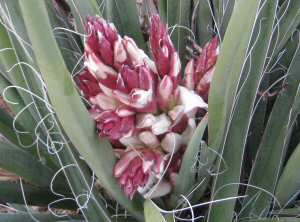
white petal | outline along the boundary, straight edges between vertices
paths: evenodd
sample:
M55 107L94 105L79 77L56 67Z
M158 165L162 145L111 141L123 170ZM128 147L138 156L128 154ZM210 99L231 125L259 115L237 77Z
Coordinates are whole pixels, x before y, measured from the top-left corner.
M183 115L184 111L184 106L182 105L178 105L176 106L171 110L168 112L168 114L171 118L174 121L179 118L179 117Z
M96 78L104 79L108 78L108 75L117 75L117 72L112 68L108 66L103 63L102 62L102 61L98 59L96 55L92 54L88 55L88 57L86 63L85 61L85 66L87 66L90 72L95 75Z
M162 146L163 150L169 153L177 152L181 147L183 145L183 141L182 136L176 133L170 132L164 137L161 143L161 148Z
M126 107L120 106L116 111L116 112L118 115L118 116L122 117L126 117L134 115L135 113L134 111Z
M193 91L191 91L184 87L180 86L179 88L180 92L180 102L184 107L184 112L186 113L191 112L196 108L201 108L206 109L208 108L207 103L205 103L203 99Z
M160 135L166 133L169 129L172 123L169 117L165 114L162 114L158 116L157 115L155 123L153 124L151 128L153 133L156 135Z
M138 89L134 89L134 92L132 94L132 98L137 98L134 102L135 105L136 103L136 108L143 108L150 103L153 99L153 94L152 90L146 90Z
M139 134L139 138L147 147L152 148L157 148L160 144L158 138L151 132L149 131L145 131Z
M129 37L126 36L124 37L125 47L132 61L134 66L143 64L144 60L147 56L146 55L143 51L144 50L139 49L133 39Z
M123 137L119 140L124 146L125 146L129 148L136 148L143 147L143 143L135 136L125 136Z
M171 185L167 181L163 180L156 186L156 185L148 192L143 195L145 199L149 199L156 198L167 195L171 190Z
M136 127L139 129L151 127L155 122L156 120L155 116L152 114L137 114L136 119Z
M101 93L100 92L97 96L93 97L90 98L90 102L93 104L98 105L101 109L106 110L110 109L111 110L115 110L118 106L119 105L117 101L112 97L106 96L105 94Z

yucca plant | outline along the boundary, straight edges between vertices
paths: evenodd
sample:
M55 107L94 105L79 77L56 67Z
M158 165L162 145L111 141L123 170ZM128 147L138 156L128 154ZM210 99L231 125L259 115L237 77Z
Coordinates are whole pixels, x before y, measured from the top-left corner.
M0 89L2 94L0 117L0 222L19 221L92 221L190 221L225 222L234 221L257 222L299 222L300 160L299 114L300 108L300 51L299 47L300 1L296 0L47 0L0 0Z

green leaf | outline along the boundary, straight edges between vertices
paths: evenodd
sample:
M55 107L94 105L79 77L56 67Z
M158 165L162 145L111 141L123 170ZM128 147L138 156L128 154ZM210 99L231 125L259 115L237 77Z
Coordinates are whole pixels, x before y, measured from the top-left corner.
M194 0L194 6L197 6L196 10L196 16L195 20L196 20L197 39L200 46L202 46L212 38L212 32L213 26L212 28L213 20L211 8L209 1L205 0Z
M167 22L167 4L168 0L162 0L158 1L158 9L160 17L163 21Z
M34 142L32 137L27 134L28 135L17 136L16 131L14 128L14 127L19 130L24 131L23 127L16 121L14 123L14 118L9 114L1 108L0 109L0 133L7 139L14 144L18 144L21 142L24 146L28 146ZM28 151L33 154L34 150L27 148L29 149L24 149L22 150Z
M245 65L240 74L233 81L237 82L242 78L242 82L239 83L240 87L237 93L234 97L232 111L226 119L228 119L228 127L224 133L224 141L219 152L227 166L226 172L216 174L211 197L215 200L238 196L238 184L240 180L245 147L253 110L255 105L255 101L262 77L264 73L264 67L267 62L267 55L271 40L277 5L277 1L270 0L272 1L266 1L257 22L251 38L251 48L248 52L251 59L245 61ZM210 215L210 221L218 221L222 220L227 221L231 221L234 213L235 202L234 200L211 206ZM222 160L217 161L217 172L221 172ZM242 10L239 6L243 6L242 1L236 2L236 10ZM235 56L230 59L237 60L240 58ZM227 44L226 35L223 44ZM235 19L235 12L232 19ZM229 82L227 87L231 86ZM228 91L232 89L227 88ZM223 48L222 50L227 50Z
M20 3L24 20L30 37L36 58L44 79L48 88L48 92L57 116L64 130L80 154L94 171L105 189L121 204L125 207L135 216L141 218L141 206L135 200L131 201L125 197L112 173L115 160L110 144L104 140L100 140L96 134L93 120L90 118L87 110L80 98L63 60L52 33L44 1L22 0Z
M0 198L1 202L9 203L14 204L24 204L24 199L22 195L23 191L26 198L26 201L28 205L36 206L40 206L47 207L51 202L55 201L60 198L52 193L49 189L40 188L23 182L23 189L21 189L21 185L17 182L10 182L0 181ZM75 201L62 201L52 205L56 208L69 209L76 209L76 205ZM64 190L59 190L60 193L68 196L68 192Z
M278 52L283 49L283 48L296 30L297 28L300 24L300 15L299 11L300 5L300 1L296 0L291 0L289 1L285 1L283 5L282 5L278 14L278 18L281 18L279 24L278 29L279 27L279 32L278 41L276 45L276 49L274 55L277 55Z
M298 193L299 193L300 187L300 177L299 173L300 165L300 145L299 143L297 147L289 159L278 182L275 195L277 199L280 203L283 207L284 206L288 203L292 203L292 201L296 198ZM297 98L300 99L300 97Z
M3 136L12 142L16 144L18 143L18 140L14 130L13 129L13 118L8 114L1 108L0 109L0 131Z
M232 109L235 96L239 84L239 80L247 54L249 44L251 37L258 8L260 4L260 0L247 1L249 0L241 0L236 3L231 19L228 26L228 30L224 38L224 40L221 46L220 53L213 78L209 98L209 141L209 145L213 147L217 147L221 144L222 136L225 131L226 123L228 120ZM243 15L247 14L247 16Z
M134 39L137 44L141 49L146 50L146 44L140 27L138 13L136 5L136 0L107 0L105 1L106 7L106 11L107 19L112 22L114 23L118 30L121 35L126 35Z
M30 214L26 213L1 213L0 216L0 222L21 222L19 221L26 222L38 221L49 222L61 222L65 221L74 222L83 222L82 220L78 219L72 219L72 217L64 216L66 217L58 217L49 213L33 213L31 212ZM32 219L34 218L35 220Z
M294 208L289 208L277 210L273 211L272 214L273 215L277 216L278 215L286 217L296 217L300 215L300 208L296 208L298 207Z
M299 96L298 89L300 81L300 76L297 74L300 67L300 49L298 44L298 47L292 61L282 86L289 86L280 92L274 105L268 121L252 171L249 181L251 185L259 187L268 191L274 193L276 185L285 155L286 149L289 139L293 122L294 122L299 109L296 111L295 109L298 105ZM267 208L272 198L269 194L262 193L256 200L251 209L247 209L244 213L245 216L249 213L261 214L264 209ZM259 191L249 188L246 193L251 199ZM297 105L295 107L295 101ZM267 179L265 175L268 175Z
M24 80L22 76L21 69L18 67L14 68L10 73L6 72L9 70L17 63L17 59L13 50L9 49L11 50L4 51L0 53L0 62L5 72L4 74L11 80L13 84L17 86L24 87ZM30 104L32 100L28 94L20 90L18 92L22 99L22 102L17 95L18 94L11 92L15 89L9 89L10 95L7 95L10 100L15 103L18 102L18 104L8 104L14 113L20 112L23 108L24 103ZM27 108L19 117L19 121L28 132L35 124L35 121L33 117L33 113L28 111ZM3 25L0 25L0 49L13 48L10 42L9 37Z
M179 174L176 180L176 184L174 188L174 192L178 195L182 194L183 195L187 195L188 193L195 184L196 180L196 172L193 171L191 166L192 166L195 161L195 157L197 158L198 154L200 150L200 146L203 136L204 133L207 126L208 118L207 114L201 121L198 126L193 135L190 141L184 154Z
M78 0L67 0L67 2L69 5L71 9L71 11L75 19L76 27L77 31L78 31L81 33L85 33L85 24L87 16L91 16L100 15L99 7L97 1L95 0L84 0L86 1Z
M155 206L151 200L146 200L144 203L144 211L145 221L148 222L166 222L165 218L163 216L159 211L157 207Z
M178 1L171 0L167 0L167 22L169 26L170 33L172 41L178 52L182 61L185 61L186 48L188 41L188 37L192 35L191 30L191 17L192 0L176 0Z
M215 7L214 6L215 18L216 25L218 28L218 30L217 30L219 33L221 38L223 38L228 26L236 1L234 0L213 0L213 4Z
M38 160L36 159L27 152L20 148L11 144L0 141L0 167L19 176L23 178L27 181L38 186L44 187L48 187L54 173L51 169L44 165Z
M298 218L290 218L286 217L288 218L277 218L269 219L271 218L260 219L256 219L242 220L245 222L300 222L300 219Z

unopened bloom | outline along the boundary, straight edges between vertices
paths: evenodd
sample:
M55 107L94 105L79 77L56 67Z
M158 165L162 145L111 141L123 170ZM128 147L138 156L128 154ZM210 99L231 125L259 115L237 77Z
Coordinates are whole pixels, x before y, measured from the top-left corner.
M155 90L157 80L155 75L147 65L143 65L137 66L133 69L126 65L124 65L120 71L118 76L116 88L113 92L114 96L122 103L129 107L141 112L156 112Z
M185 83L186 87L192 90L194 90L203 98L207 101L211 82L218 56L219 52L219 41L217 37L214 37L210 42L206 43L200 54L198 58L190 60L186 66L185 71L186 78Z
M157 150L150 149L146 148L141 148L137 149L133 149L126 151L121 155L120 159L116 164L114 168L114 175L118 180L121 185L124 192L128 197L132 199L135 193L138 191L144 195L148 195L152 194L150 197L154 198L156 195L160 196L170 192L171 188L169 184L164 181L162 181L161 185L157 183L161 178L165 165L166 161L163 154ZM157 184L156 191L157 192L153 192L151 188Z
M181 66L180 60L178 55L168 33L167 25L161 22L159 15L153 15L151 19L150 38L150 42L151 48L154 58L155 63L159 74L162 78L166 75L172 78L172 80L176 82L179 77Z
M79 89L80 88L87 99L89 99L98 95L101 91L97 80L88 70L85 70L77 77Z
M130 115L130 116L121 117L114 111L108 110L104 111L100 111L100 109L95 109L95 108L90 110L91 116L95 119L97 124L97 128L101 137L106 137L112 140L117 140L123 137L124 136L129 136L133 133L134 127L134 117Z

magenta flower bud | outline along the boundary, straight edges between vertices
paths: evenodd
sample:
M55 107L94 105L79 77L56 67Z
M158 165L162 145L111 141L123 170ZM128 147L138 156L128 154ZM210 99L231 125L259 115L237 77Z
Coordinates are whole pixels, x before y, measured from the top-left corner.
M87 33L89 34L86 41L86 52L89 54L95 54L99 59L100 60L107 65L112 66L114 62L114 52L113 47L116 40L117 42L118 36L117 32L113 25L109 24L103 19L99 17L88 17L87 27L86 25Z
M216 35L210 42L206 43L199 57L198 57L196 61L196 65L195 72L199 75L197 76L198 80L200 78L209 70L214 66L215 66L219 52L219 43L218 38Z
M150 38L150 44L157 70L160 76L164 76L167 75L172 76L173 79L177 79L179 75L180 69L180 61L172 42L168 33L167 25L163 23L160 19L159 15L153 15L151 19Z
M99 134L101 137L105 137L110 139L113 140L117 140L124 136L128 136L132 134L134 130L134 117L132 116L122 117L118 116L116 112L110 111L103 111L98 115L96 120L97 124L97 129L99 130Z
M111 67L106 65L97 57L93 54L89 55L88 54L86 61L85 60L85 65L88 69L96 78L99 82L100 83L107 87L112 89L115 88L117 76L117 72L112 68Z
M185 73L185 78L184 83L185 81L185 86L190 90L194 90L195 88L195 83L196 85L195 80L196 82L195 77L195 66L194 68L195 64L193 63L195 63L194 59L191 59L186 65L184 73Z
M215 68L215 66L219 52L219 42L217 37L214 37L210 42L206 43L201 53L197 59L191 59L188 63L185 68L185 75L186 77L185 82L185 86L191 90L195 90L206 102L208 99L208 95L212 78Z
M117 86L114 92L114 96L122 103L129 107L133 108L137 111L142 112L156 112L156 102L154 99L154 93L156 82L156 80L153 72L145 65L138 66L134 69L132 69L128 66L124 65L120 71L117 81Z
M160 108L164 110L169 108L173 99L174 85L172 80L170 76L166 75L165 75L159 84L157 91L158 100L158 104Z
M131 38L127 36L125 36L123 40L123 44L126 50L129 57L129 60L132 66L133 67L145 64L148 65L153 72L156 72L156 68L152 60L147 56L143 50L139 49L134 40Z
M97 95L101 92L97 79L87 70L84 70L82 74L77 77L78 86L87 99L88 99Z
M138 149L133 149L126 152L122 155L120 159L116 164L114 168L114 175L118 180L125 194L131 199L132 199L135 193L139 190L143 191L147 190L153 186L158 179L160 179L165 166L165 160L163 154L157 150L150 149L144 148Z
M215 69L215 67L213 67L203 75L203 76L198 83L196 87L196 90L199 95L206 101L208 100L208 95L210 88L210 84L211 86L212 79Z

